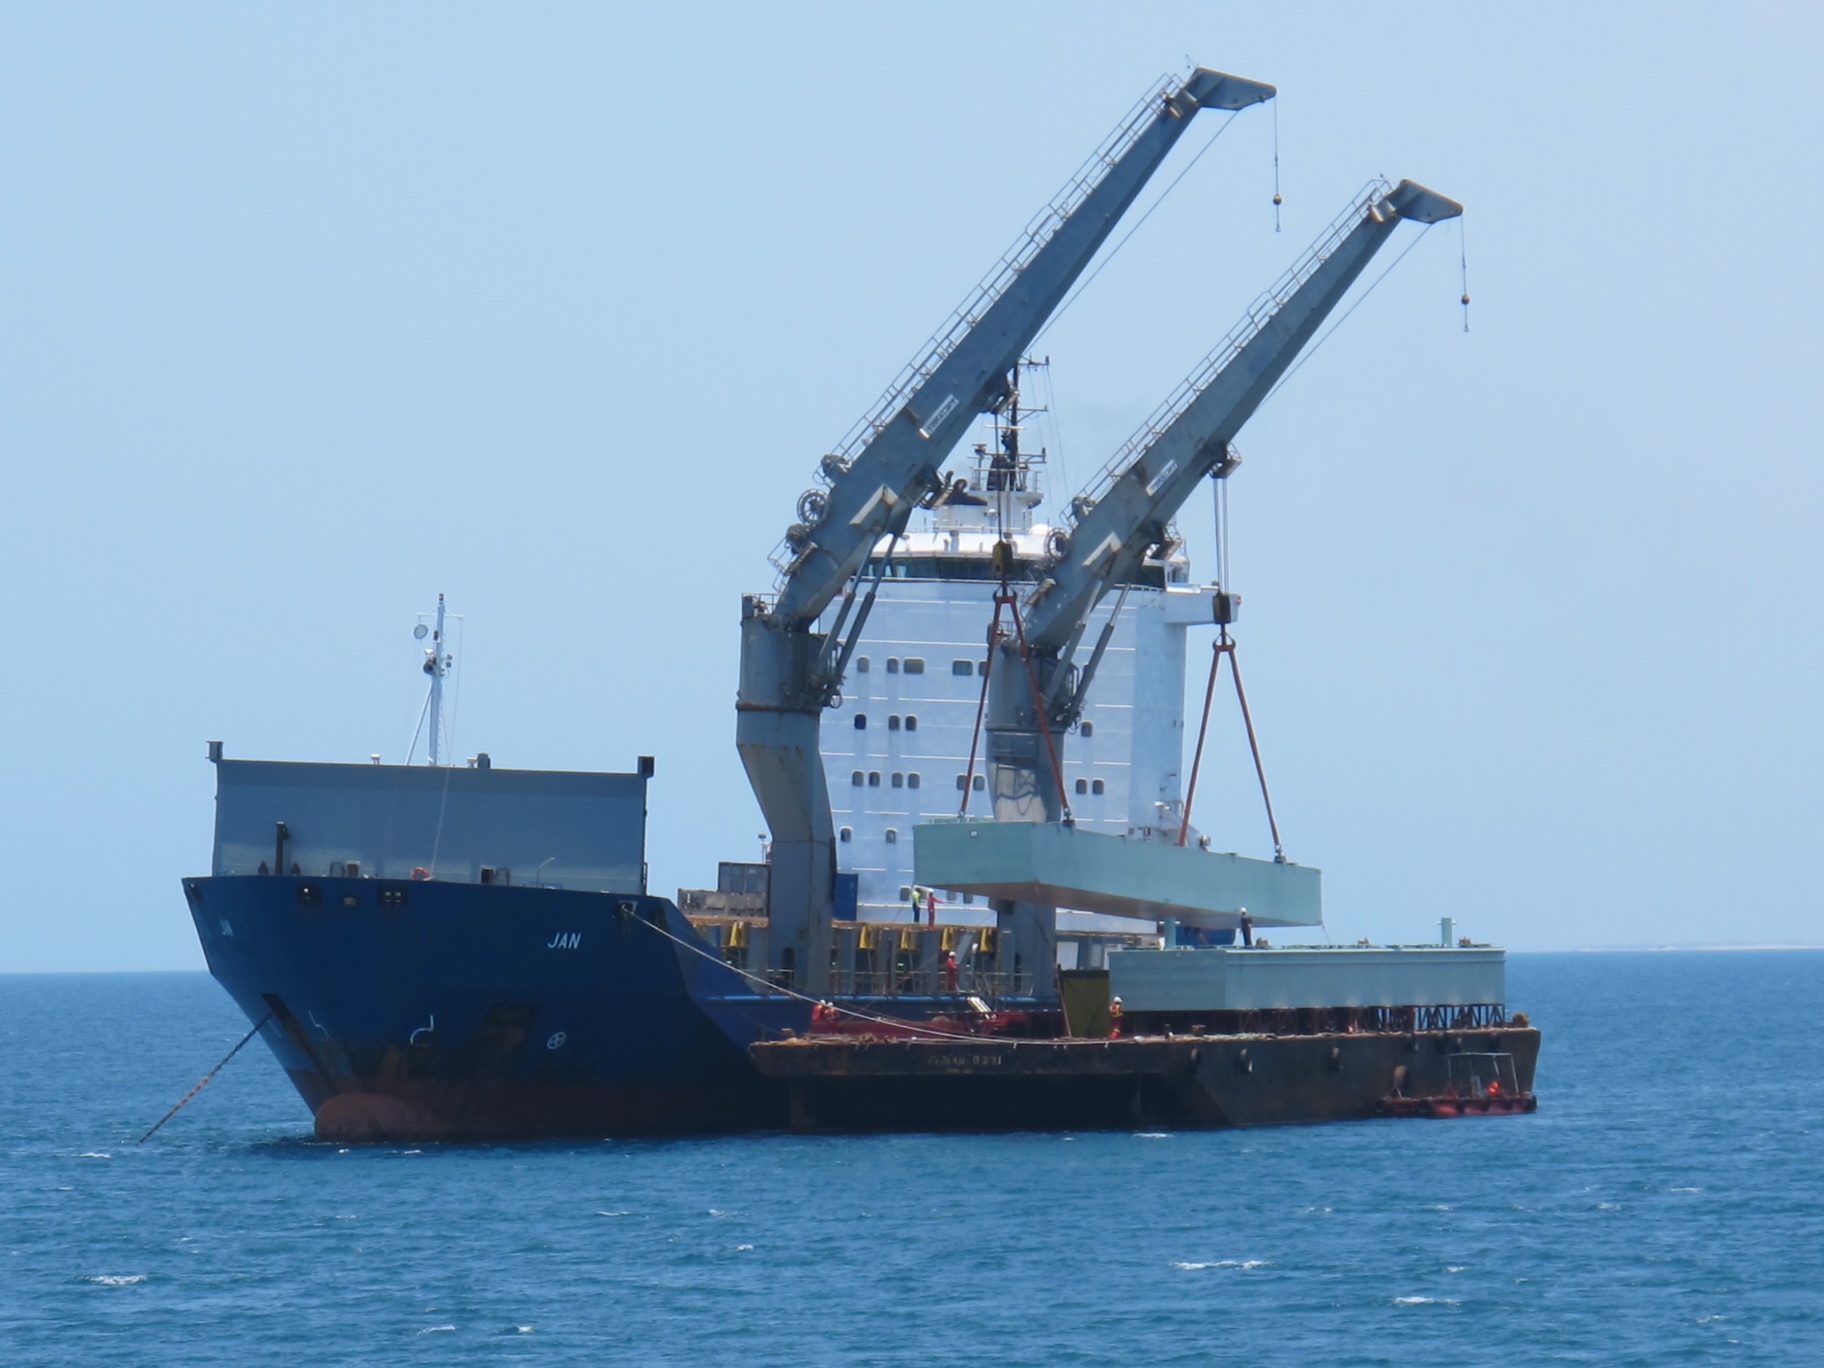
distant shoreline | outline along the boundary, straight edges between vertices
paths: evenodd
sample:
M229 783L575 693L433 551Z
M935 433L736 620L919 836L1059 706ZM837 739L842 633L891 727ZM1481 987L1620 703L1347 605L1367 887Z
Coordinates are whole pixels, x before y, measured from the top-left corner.
M1697 944L1668 944L1664 945L1634 944L1578 947L1569 953L1597 954L1606 953L1649 953L1682 952L1720 953L1735 952L1806 951L1824 950L1824 944L1806 943L1701 943ZM1566 953L1562 952L1513 952L1518 953Z

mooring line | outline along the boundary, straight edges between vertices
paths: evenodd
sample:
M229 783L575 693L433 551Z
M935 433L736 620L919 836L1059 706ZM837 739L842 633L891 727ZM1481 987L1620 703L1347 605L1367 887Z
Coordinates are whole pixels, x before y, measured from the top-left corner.
M762 989L762 996L776 993L813 1005L820 1005L837 1013L874 1024L912 1030L922 1037L980 1044L984 1037L947 1032L915 1022L873 1014L833 1003L771 982L728 963L701 947L691 944L654 922L635 917L640 922L680 947L726 969Z
M274 1015L270 1009L213 1068L198 1083L152 1127L137 1140L135 1145L142 1145L179 1111L192 1100L259 1031Z

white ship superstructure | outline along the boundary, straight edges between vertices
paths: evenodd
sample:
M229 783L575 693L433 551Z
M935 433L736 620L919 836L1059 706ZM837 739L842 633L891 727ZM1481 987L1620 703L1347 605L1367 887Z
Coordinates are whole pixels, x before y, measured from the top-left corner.
M1032 580L1049 558L1053 528L1041 515L1045 457L1019 454L1016 428L996 427L1000 457L978 446L976 470L891 547L884 539L875 551L892 559L843 685L843 699L823 719L821 743L837 837L838 869L857 878L857 915L865 921L907 921L914 893L912 825L959 811L975 733L995 590L994 545L1004 534L1017 550L1016 582ZM1191 583L1188 559L1177 549L1097 608L1085 638L1093 641L1111 614L1119 614L1088 705L1061 758L1065 785L1078 826L1118 835L1149 828L1176 838L1182 810L1184 753L1183 688L1189 627L1213 625L1210 588ZM937 890L941 921L994 923L983 900ZM974 764L970 812L988 815L985 747L980 747Z

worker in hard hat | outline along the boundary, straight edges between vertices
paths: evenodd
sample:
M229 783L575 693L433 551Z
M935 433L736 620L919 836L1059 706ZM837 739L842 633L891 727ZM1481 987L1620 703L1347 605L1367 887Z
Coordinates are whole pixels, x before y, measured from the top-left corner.
M1111 999L1109 1008L1110 1026L1109 1039L1118 1039L1122 1038L1122 1027L1124 1016L1124 1006L1122 1000L1118 995Z

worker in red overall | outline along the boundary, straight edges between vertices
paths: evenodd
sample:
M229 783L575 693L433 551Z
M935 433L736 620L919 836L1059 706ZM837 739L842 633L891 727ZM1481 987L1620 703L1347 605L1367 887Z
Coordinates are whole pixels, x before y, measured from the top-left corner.
M1120 1039L1122 1035L1122 1027L1124 1015L1124 1008L1122 1000L1118 995L1111 999L1109 1008L1110 1028L1109 1039Z
M946 991L953 994L957 991L959 970L958 962L954 950L944 952L943 969Z

